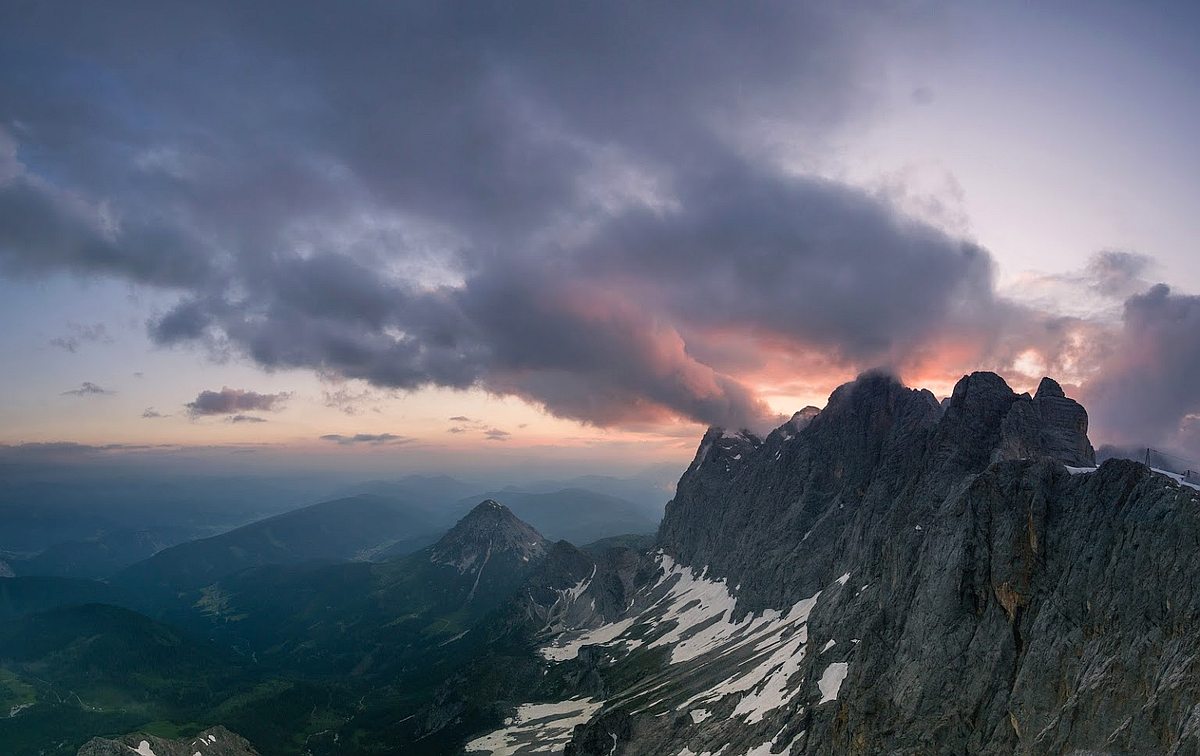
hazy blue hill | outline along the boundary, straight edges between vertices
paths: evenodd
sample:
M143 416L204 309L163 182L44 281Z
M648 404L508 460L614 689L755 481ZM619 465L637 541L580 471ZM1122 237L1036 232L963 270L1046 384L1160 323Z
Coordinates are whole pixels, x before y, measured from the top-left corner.
M568 488L547 492L532 492L509 490L489 493L457 502L454 509L461 514L482 498L494 498L503 502L522 520L529 523L551 540L566 540L576 544L588 543L606 537L635 533L655 533L659 520L643 507L621 498L581 488Z
M669 486L646 477L633 477L629 478L604 475L591 474L562 479L542 480L513 487L513 490L535 493L548 493L565 489L583 489L623 499L632 503L656 520L661 518L666 502L671 498L672 492ZM659 477L673 485L676 470L671 466Z
M53 545L33 558L12 562L12 568L18 575L37 575L100 579L107 578L122 569L152 556L163 549L191 540L195 537L192 529L179 527L148 530L119 530L84 541L69 541Z
M454 523L454 516L449 510L449 506L462 499L470 496L479 490L480 486L467 483L452 477L443 475L422 475L412 474L394 481L380 480L368 481L350 486L341 490L340 496L367 494L403 499L426 512L436 521L446 521L448 526Z
M325 565L273 565L237 572L207 589L199 607L210 633L230 645L253 650L264 664L372 678L413 665L428 665L423 655L467 631L476 622L513 596L538 563L547 545L541 535L494 502L488 508L481 504L430 548L386 562Z
M650 551L653 547L656 537L652 534L625 534L600 539L583 545L579 547L582 551L592 554L598 555L612 549L629 549L641 552Z
M0 579L0 621L28 614L70 605L96 602L121 603L120 592L111 586L97 581L80 579L37 576L20 576Z
M220 535L173 546L114 575L113 582L130 589L170 595L195 591L224 577L248 568L271 564L296 564L316 560L350 560L371 558L388 549L415 550L435 539L434 528L419 510L407 502L388 498L364 495L320 503L253 523Z
M501 503L484 500L430 547L386 562L266 563L237 571L178 596L158 594L162 615L180 623L173 627L130 610L100 605L70 606L0 622L0 705L35 704L0 722L0 743L33 752L59 742L75 747L89 738L142 730L171 738L220 723L249 738L263 754L322 753L453 753L464 736L499 723L508 711L495 701L508 701L546 683L531 645L564 588L596 574L593 559L566 542L550 543ZM257 548L273 559L285 558L272 549L290 541L293 553L314 548L308 540L289 541L289 530L277 521L324 514L314 522L324 523L351 504L333 502L245 528L237 539L216 538L167 550L170 568L199 545L214 551L192 555L201 566ZM364 518L378 530L378 499L356 497ZM47 578L17 578L10 581L70 586L87 582ZM192 585L203 577L186 570L176 576ZM356 518L337 517L343 529Z
M20 469L9 467L0 478L0 549L28 559L52 546L70 541L89 541L117 531L184 531L175 538L177 542L216 534L319 500L310 492L329 489L326 483L311 483L300 477L276 478L186 476L137 473L71 475L60 470Z

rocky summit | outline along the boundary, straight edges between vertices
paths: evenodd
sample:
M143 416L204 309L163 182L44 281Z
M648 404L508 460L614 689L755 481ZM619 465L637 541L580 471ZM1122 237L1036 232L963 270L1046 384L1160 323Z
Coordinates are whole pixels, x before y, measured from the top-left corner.
M489 498L477 505L431 548L430 558L432 562L454 567L463 573L480 573L494 555L527 563L541 556L546 550L546 540L532 527L518 518L507 507Z
M258 756L258 752L243 738L221 726L217 726L202 731L193 737L170 740L152 735L135 733L116 739L93 738L79 750L78 756L130 756L134 754L141 756Z
M578 756L637 754L760 756L772 754L1200 754L1200 585L1194 578L1200 550L1200 491L1134 461L1110 460L1096 468L1084 409L1047 378L1033 396L1015 393L994 373L965 375L945 402L881 373L869 373L835 390L824 410L801 412L765 437L710 428L678 484L652 551L570 569L525 612L542 626L540 653L558 687L557 700L546 687L513 708L505 726L469 742L467 751L517 753L544 746Z

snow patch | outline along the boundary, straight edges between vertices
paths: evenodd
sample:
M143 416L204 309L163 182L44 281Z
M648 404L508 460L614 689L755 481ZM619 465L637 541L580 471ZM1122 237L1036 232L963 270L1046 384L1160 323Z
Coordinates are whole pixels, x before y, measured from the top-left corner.
M571 739L575 727L588 721L601 707L601 702L588 699L571 699L564 702L521 705L506 727L471 741L465 746L466 752L482 752L500 756L512 756L529 748L536 751L556 752L561 750Z
M152 749L150 743L146 740L142 740L136 749L129 747L129 750L142 756L156 756L155 752Z
M23 711L33 706L35 702L29 702L12 706L8 714L8 718L14 718Z
M822 695L819 705L837 699L842 684L847 674L848 664L844 662L836 662L830 664L823 673L817 684Z
M572 639L561 640L539 649L539 654L549 661L564 661L577 658L579 652L585 645L605 645L615 640L636 623L638 617L632 617L613 623L609 623L588 631Z
M824 645L821 650L821 654L825 652L836 645L836 641L834 639L830 639Z
M772 749L775 744L774 739L759 746L752 748L745 753L744 756L781 756L781 754L773 754ZM790 754L790 743L788 748L781 753L783 754Z

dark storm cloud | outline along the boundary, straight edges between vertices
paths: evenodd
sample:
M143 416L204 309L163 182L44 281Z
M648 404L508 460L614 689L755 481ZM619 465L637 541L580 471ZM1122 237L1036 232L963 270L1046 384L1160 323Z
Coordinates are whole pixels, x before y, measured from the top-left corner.
M1096 377L1084 386L1083 400L1097 419L1104 437L1118 443L1158 446L1168 449L1181 448L1193 459L1200 459L1200 428L1196 425L1200 417L1200 315L1200 297L1172 293L1167 285L1159 284L1126 300L1121 326Z
M371 445L400 445L412 443L415 439L390 433L375 434L359 433L351 436L336 434L328 434L320 436L320 440L328 441L341 445L354 445L358 444Z
M115 393L91 382L83 382L79 388L62 392L62 395L86 396L107 395Z
M1032 341L1051 354L1068 340L1068 324L999 298L987 251L896 212L886 197L780 168L779 154L819 155L835 129L870 112L886 71L878 56L885 45L917 44L932 15L928 7L810 3L531 3L444 2L349 5L212 3L125 8L85 4L64 15L34 3L6 6L0 21L0 264L23 273L63 270L110 275L179 292L177 304L150 322L150 335L159 344L192 343L269 368L302 368L400 390L434 385L521 396L557 415L604 425L677 416L729 426L761 425L771 414L747 376L781 350L815 354L846 373L878 364L902 365L938 344L969 345L970 359L1005 364ZM188 406L193 414L229 414L272 407L239 405L223 392L206 392ZM1110 288L1138 275L1137 260L1111 257L1099 274Z
M204 281L208 274L204 251L168 220L128 217L119 232L105 228L107 221L102 207L89 207L77 198L21 175L4 181L0 173L0 268L11 274L32 274L66 268L85 273L117 274L141 283L186 287Z
M290 397L290 393L264 394L251 391L223 387L220 391L204 390L193 401L184 405L192 416L231 415L246 411L276 411ZM259 420L255 417L251 422Z

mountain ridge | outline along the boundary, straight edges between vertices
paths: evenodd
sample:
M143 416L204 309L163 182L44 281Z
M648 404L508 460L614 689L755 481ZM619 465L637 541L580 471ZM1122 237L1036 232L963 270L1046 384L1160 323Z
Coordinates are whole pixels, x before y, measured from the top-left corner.
M1188 586L1181 556L1200 554L1200 504L1195 491L1131 461L1108 461L1096 469L1084 410L1048 378L1033 396L1014 393L1000 377L986 372L965 375L944 404L881 373L868 373L834 391L826 408L789 421L763 438L709 428L678 486L659 531L654 567L625 612L604 622L591 621L563 632L542 649L552 666L598 677L589 690L602 696L565 747L568 754L735 753L868 753L1189 752L1200 744L1197 678L1186 659L1200 658L1200 639L1165 635L1132 619L1148 611L1170 627L1191 627L1200 616L1200 591ZM643 682L612 684L640 665ZM1133 689L1152 691L1144 706L1125 692ZM1158 583L1172 588L1160 592L1129 589ZM571 600L589 602L590 585Z

